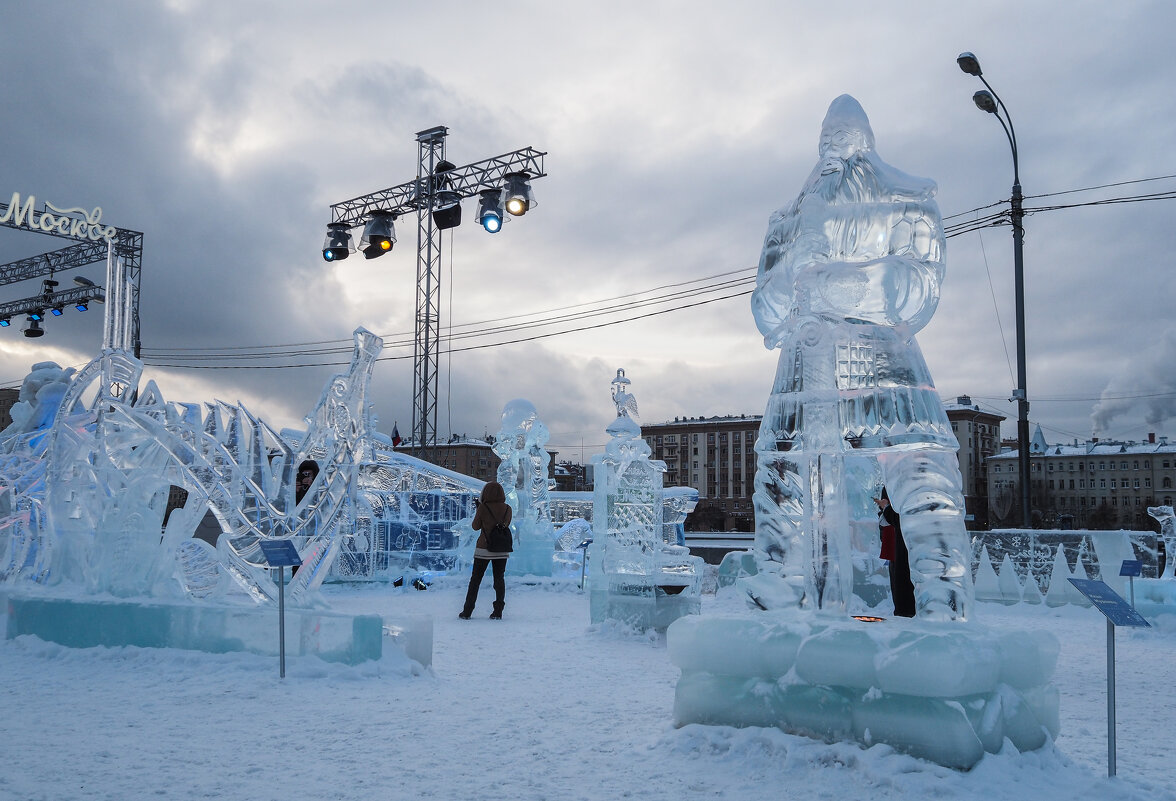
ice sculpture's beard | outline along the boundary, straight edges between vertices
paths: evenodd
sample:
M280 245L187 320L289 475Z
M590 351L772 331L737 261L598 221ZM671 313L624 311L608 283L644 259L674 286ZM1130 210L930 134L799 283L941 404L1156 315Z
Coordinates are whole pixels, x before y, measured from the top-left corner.
M858 154L845 160L837 158L823 160L818 166L813 175L814 184L810 191L829 204L837 204L871 202L881 198L881 188L878 183L876 171L866 158Z
M935 192L935 182L909 175L886 164L872 151L857 152L846 159L835 157L823 158L813 170L801 195L815 194L827 203L834 205L876 202L886 200L921 200L930 198Z

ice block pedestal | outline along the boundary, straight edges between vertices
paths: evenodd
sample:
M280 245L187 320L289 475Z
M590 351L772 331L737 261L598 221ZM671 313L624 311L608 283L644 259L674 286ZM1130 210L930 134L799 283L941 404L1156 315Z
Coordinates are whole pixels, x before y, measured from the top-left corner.
M674 723L770 727L831 742L885 743L900 751L956 769L971 769L985 754L1000 751L1006 738L1020 751L1037 750L1059 734L1059 695L1051 682L1060 646L1052 634L990 629L972 624L895 620L876 622L790 611L781 611L743 616L682 617L667 632L669 657L682 672L675 692Z
M117 600L71 599L11 595L8 599L7 639L26 634L70 647L127 646L188 649L216 653L239 651L278 656L278 610L264 607L238 607ZM291 656L313 655L327 661L352 665L381 658L385 623L379 616L354 616L314 610L286 610L287 651ZM410 658L422 661L419 644L427 640L429 653L424 665L431 661L431 619L427 619L428 637L409 637L409 629L421 629L421 622L403 624L401 635L391 640L415 644Z

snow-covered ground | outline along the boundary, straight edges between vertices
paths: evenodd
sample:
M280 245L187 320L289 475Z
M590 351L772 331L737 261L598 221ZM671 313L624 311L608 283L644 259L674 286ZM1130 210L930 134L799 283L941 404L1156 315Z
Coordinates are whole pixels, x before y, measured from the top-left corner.
M1151 630L1117 630L1118 778L1107 778L1105 620L1095 609L979 604L978 617L989 625L1051 630L1062 642L1056 680L1062 692L1061 734L1056 743L1034 753L987 755L972 772L960 773L897 753L884 745L827 744L773 730L671 725L676 670L668 659L664 637L589 624L587 598L571 583L509 581L505 620L488 621L492 591L486 586L473 621L458 620L464 580L442 577L425 592L381 586L327 588L327 599L341 612L430 613L435 621L433 666L415 674L394 655L357 668L329 665L312 658L290 659L282 681L274 658L131 648L72 650L27 637L0 642L0 800L72 799L494 799L594 800L771 799L1057 799L1176 799L1176 614ZM734 596L704 596L703 613L741 609Z

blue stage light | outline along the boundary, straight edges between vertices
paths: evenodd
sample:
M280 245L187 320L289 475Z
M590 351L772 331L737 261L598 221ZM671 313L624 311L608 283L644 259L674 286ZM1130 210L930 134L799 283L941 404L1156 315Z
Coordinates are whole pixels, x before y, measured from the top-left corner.
M502 192L498 190L484 190L479 193L480 197L480 203L477 217L478 221L488 233L497 233L501 228L503 223Z

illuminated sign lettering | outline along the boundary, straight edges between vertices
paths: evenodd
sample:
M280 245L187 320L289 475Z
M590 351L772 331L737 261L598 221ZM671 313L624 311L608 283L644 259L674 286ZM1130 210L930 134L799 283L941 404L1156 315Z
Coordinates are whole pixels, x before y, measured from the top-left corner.
M33 195L29 195L22 205L20 192L14 192L9 206L0 217L0 223L9 223L18 227L22 226L31 230L57 234L95 241L104 240L112 243L116 234L116 227L103 225L101 221L102 209L96 206L91 212L79 207L59 208L46 200L44 212L35 210L36 200Z

